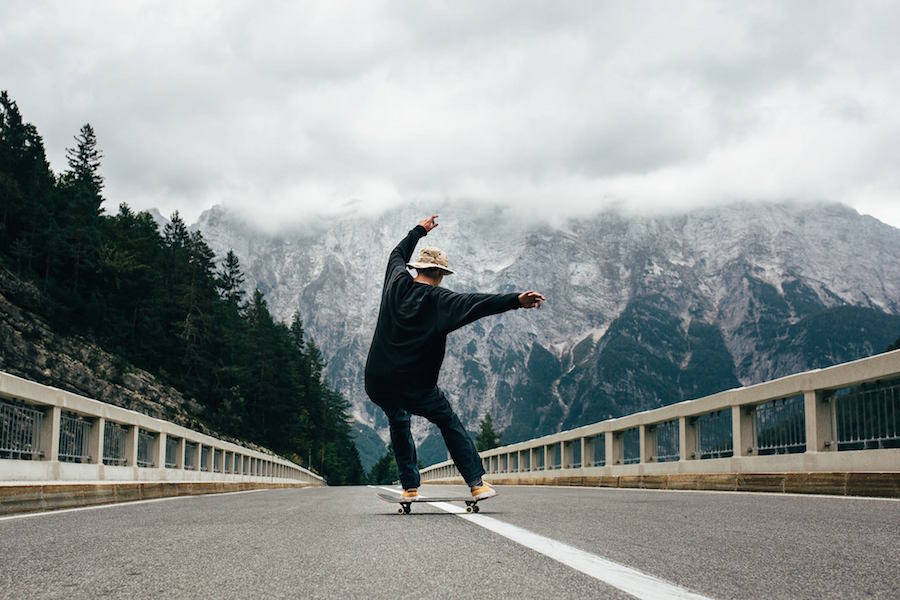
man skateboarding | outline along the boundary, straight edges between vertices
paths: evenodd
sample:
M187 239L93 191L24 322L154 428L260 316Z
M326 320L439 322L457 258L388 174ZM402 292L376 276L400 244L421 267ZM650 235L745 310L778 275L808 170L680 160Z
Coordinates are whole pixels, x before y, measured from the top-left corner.
M443 277L452 274L446 253L434 247L423 247L416 262L409 262L419 239L438 226L436 214L419 222L391 252L386 272L377 322L365 369L365 386L368 397L383 409L389 420L391 437L404 499L417 498L420 482L415 445L410 428L411 414L424 417L439 427L452 459L470 489L474 500L481 500L495 495L497 491L481 480L485 472L474 444L437 383L445 351L447 334L483 317L519 308L539 308L546 298L536 291L504 294L461 294L439 287ZM417 273L414 279L406 268L414 268Z

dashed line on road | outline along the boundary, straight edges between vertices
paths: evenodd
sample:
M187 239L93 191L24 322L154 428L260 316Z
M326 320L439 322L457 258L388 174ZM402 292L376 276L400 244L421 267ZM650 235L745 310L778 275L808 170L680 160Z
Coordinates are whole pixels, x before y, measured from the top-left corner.
M706 597L667 581L544 536L488 516L466 513L462 507L444 502L427 502L427 504L456 515L469 522L484 528L620 590L641 599L652 600L710 600ZM380 488L398 494L396 489L380 486Z

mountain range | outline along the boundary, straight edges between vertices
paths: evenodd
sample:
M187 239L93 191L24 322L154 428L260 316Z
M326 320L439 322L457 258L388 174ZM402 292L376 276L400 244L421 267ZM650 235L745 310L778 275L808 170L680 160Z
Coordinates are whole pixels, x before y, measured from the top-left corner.
M444 208L437 229L419 243L444 248L457 275L445 278L444 285L456 291L509 292L536 288L549 298L541 311L517 311L481 320L450 335L440 384L470 430L489 411L507 443L881 352L900 335L900 230L839 204L738 204L674 214L640 215L609 211L550 224L508 208L459 204ZM387 434L384 414L367 400L363 388L363 369L377 313L384 269L390 249L431 209L409 205L371 216L314 219L270 233L254 227L247 219L220 206L207 210L195 224L219 258L232 249L241 261L248 287L264 291L273 315L287 320L297 310L326 355L328 380L350 400L357 424L357 442L365 467L383 453ZM413 426L424 464L444 459L445 452L434 427L421 421Z

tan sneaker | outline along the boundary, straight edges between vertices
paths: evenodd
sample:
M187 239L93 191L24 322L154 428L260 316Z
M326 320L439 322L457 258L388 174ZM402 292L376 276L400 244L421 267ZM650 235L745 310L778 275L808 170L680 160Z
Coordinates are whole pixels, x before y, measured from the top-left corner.
M491 486L487 482L482 482L482 485L470 488L474 500L482 500L496 495L497 491Z
M418 493L417 488L409 488L411 489L406 489L402 492L401 497L404 500L409 500L418 498L419 494Z

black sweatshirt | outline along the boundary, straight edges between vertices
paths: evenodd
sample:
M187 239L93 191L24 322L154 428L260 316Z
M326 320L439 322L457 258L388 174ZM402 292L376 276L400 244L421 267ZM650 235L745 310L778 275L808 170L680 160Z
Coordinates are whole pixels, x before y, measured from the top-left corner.
M376 390L388 389L395 393L406 395L427 392L436 386L445 351L447 334L485 316L496 314L520 307L517 293L501 294L464 294L414 281L406 268L419 239L428 233L423 226L418 225L391 251L385 277L379 314L365 369L366 387L370 397Z

